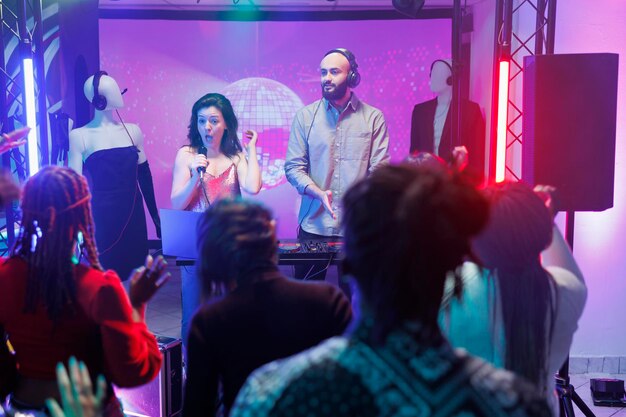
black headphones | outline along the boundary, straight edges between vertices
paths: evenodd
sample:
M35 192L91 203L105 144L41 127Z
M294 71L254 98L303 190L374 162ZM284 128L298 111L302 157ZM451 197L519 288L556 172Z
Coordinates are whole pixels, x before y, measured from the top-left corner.
M354 54L348 50L344 48L338 48L330 50L323 56L327 56L333 53L339 53L345 57L348 61L350 66L350 70L347 77L347 83L350 88L354 88L358 86L361 80L361 76L358 71L358 65L355 58Z
M431 76L434 65L438 62L442 62L443 63L449 68L452 75L450 76L446 79L446 84L452 87L453 83L453 77L454 71L452 65L450 65L447 61L440 59L436 59L438 60L433 61L430 68L430 72L429 76Z
M93 106L98 110L103 111L107 106L107 101L106 97L100 94L98 89L99 87L100 80L103 75L108 75L108 73L104 71L98 71L93 78L93 83L94 93L92 101Z

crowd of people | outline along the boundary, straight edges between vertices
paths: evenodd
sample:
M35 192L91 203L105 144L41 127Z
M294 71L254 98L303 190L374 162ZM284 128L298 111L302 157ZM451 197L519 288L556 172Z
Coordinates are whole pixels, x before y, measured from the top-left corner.
M182 271L183 333L186 375L182 416L414 416L418 415L555 416L558 412L553 376L565 360L587 297L584 278L553 219L557 209L554 189L509 182L478 188L474 175L463 170L473 155L465 147L449 148L450 157L442 160L437 152L417 153L402 164L389 164L389 137L382 112L358 99L352 90L361 82L355 57L346 49L329 50L320 64L322 98L301 110L294 118L285 165L286 177L302 196L298 235L302 238L342 238L344 246L340 271L350 283L349 292L310 276L324 278L321 264L306 265L291 279L278 270L276 223L269 208L241 197L241 189L255 195L262 187L256 150L257 132L245 131L248 141L244 147L237 134L238 122L229 99L217 93L206 94L192 106L187 144L177 152L170 200L174 208L199 212L196 266ZM81 174L82 162L97 172L97 160L112 152L125 152L128 169L146 164L140 131L110 119L107 91L120 92L101 72L85 84L97 110L95 120L121 135L120 142L97 143L99 125L89 126L74 137L73 169L49 165L27 180L21 191L8 177L0 177L0 196L5 203L21 195L22 227L8 258L0 260L0 394L8 414L18 412L45 415L123 416L123 411L112 386L133 387L152 381L161 369L162 357L155 338L145 324L146 303L169 279L166 260L149 256L126 277L102 264L92 201L101 196ZM23 144L24 130L3 136L1 151ZM135 203L138 177L114 199ZM433 130L445 134L443 118ZM447 69L437 64L434 74Z

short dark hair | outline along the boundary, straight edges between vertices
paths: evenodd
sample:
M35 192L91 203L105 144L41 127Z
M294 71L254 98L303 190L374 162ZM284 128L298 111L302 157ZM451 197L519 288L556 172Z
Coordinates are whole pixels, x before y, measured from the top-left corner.
M210 107L215 107L220 110L226 124L226 129L220 145L220 151L228 157L233 157L243 150L241 143L237 135L238 121L236 117L231 103L226 97L221 94L215 93L209 93L197 100L192 107L190 121L188 128L188 138L190 142L190 146L196 150L203 145L197 126L198 120L198 112L202 109Z
M405 320L417 319L430 330L437 330L437 318L447 273L456 269L470 252L470 238L478 233L487 222L488 204L478 191L458 174L449 172L447 168L428 166L416 167L405 165L379 167L371 176L356 183L344 197L345 265L347 272L355 277L361 294L375 319L374 339L381 343L392 328Z
M249 276L251 271L276 267L277 243L272 213L261 204L239 198L220 200L211 206L201 217L197 225L198 275L201 280L204 295L209 296L220 292L223 287L230 288L234 283L243 284Z

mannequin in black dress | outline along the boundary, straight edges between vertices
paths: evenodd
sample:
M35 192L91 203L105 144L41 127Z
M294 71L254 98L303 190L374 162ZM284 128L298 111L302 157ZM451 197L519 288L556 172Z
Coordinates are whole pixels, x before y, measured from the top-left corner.
M160 238L160 224L150 169L143 147L143 134L136 124L124 123L116 110L124 106L122 95L116 81L102 71L87 79L84 85L85 96L95 107L94 118L87 124L70 132L69 166L82 175L84 167L90 182L93 214L96 230L96 238L101 263L105 268L115 270L122 279L126 279L134 267L142 263L148 252L146 223L142 197L145 201Z

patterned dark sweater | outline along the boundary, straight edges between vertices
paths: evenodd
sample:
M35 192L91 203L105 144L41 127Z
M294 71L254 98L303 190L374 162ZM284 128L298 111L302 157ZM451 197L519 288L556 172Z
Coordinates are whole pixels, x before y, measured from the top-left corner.
M368 342L371 326L362 321L349 337L335 337L311 349L286 359L270 363L253 373L241 390L230 415L236 417L288 416L292 417L317 416L407 416L517 416L551 416L546 402L533 386L507 371L495 368L487 363L460 350L453 350L444 338L439 338L431 343L419 342L419 326L409 323L391 332L382 346L374 346Z

